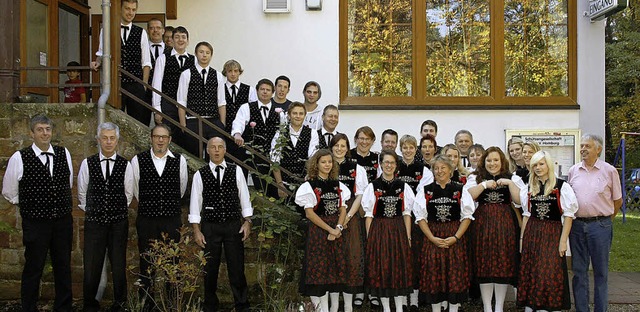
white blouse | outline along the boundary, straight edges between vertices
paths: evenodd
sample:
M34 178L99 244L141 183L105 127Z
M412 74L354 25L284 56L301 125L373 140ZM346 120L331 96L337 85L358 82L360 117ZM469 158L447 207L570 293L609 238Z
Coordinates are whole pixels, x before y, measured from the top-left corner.
M562 186L560 190L560 203L562 206L563 213L563 217L569 217L575 220L575 214L579 207L577 199L574 192L569 183L565 181ZM523 212L523 217L530 217L531 213L528 202L529 198L528 195L525 195L522 202ZM545 190L541 190L542 193Z
M476 207L476 206L472 196L469 192L469 189L473 187L478 185L476 180L477 176L473 174L467 177L467 181L463 188L462 200L463 210L473 207L474 212ZM528 189L521 178L514 174L511 177L511 179L519 189L519 194L520 200L522 203L522 199L527 196ZM519 208L522 206L512 202L514 206Z
M314 208L318 203L316 195L311 186L309 182L305 182L300 186L296 192L295 199L295 203L301 206L305 209ZM346 207L346 203L351 197L351 191L341 182L339 182L340 192L342 207Z
M426 200L424 192L424 187L418 188L418 189L413 207L413 212L416 219L416 223L421 220L427 221L428 214L426 204ZM475 204L471 207L464 205L462 199L465 195L464 190L461 195L461 221L465 219L475 220L473 216L475 209ZM465 196L471 196L467 191ZM438 184L436 187L440 187Z
M364 192L361 204L365 213L365 217L369 217L373 218L373 209L377 200L375 194L373 183L369 183ZM404 208L403 215L411 215L412 208L414 204L415 195L413 191L410 186L406 183L404 183L404 192L403 190L404 198Z

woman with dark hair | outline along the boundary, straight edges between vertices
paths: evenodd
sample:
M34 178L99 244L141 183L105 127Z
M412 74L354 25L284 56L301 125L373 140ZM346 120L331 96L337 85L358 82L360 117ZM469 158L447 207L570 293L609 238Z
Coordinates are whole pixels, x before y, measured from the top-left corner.
M346 268L347 282L343 293L344 301L344 312L350 312L353 310L353 294L356 294L355 305L362 305L364 298L364 219L362 218L363 212L360 205L363 193L368 184L366 171L352 159L348 157L350 147L348 138L345 134L339 133L334 136L329 145L335 160L339 166L338 180L344 184L351 192L353 195L350 200L346 202L347 210L342 237L346 246ZM330 293L332 307L336 307L336 312L339 297L339 293Z
M554 163L549 153L544 151L539 151L530 158L532 173L529 183L529 194L523 199L523 225L521 233L521 260L517 297L518 305L526 307L524 311L543 310L550 311L569 310L571 306L570 293L566 260L567 243L575 213L578 209L578 203L574 192L568 182L555 177Z
M485 149L484 149L483 145L479 144L473 144L469 149L469 156L468 154L469 166L467 169L470 173L471 172L475 171L478 163L483 154Z
M375 134L371 128L367 126L358 128L355 134L354 139L356 143L356 147L350 150L351 157L356 160L356 162L366 170L368 181L373 181L377 176L379 164L378 163L378 153L372 152L371 148L376 138Z
M446 144L441 150L440 154L447 156L451 160L454 165L454 168L452 180L457 181L464 185L466 183L467 177L469 173L466 167L464 167L461 156L460 149L454 144Z
M518 243L520 211L513 207L511 203L520 204L522 193L527 191L518 185L524 185L519 177L510 173L507 160L503 152L497 147L493 146L487 149L482 156L477 169L468 179L463 191L470 193L463 197L463 205L470 208L476 207L474 201L478 203L474 216L475 220L471 229L471 264L475 281L480 284L481 295L485 311L503 311L504 302L507 290L509 284L516 285L519 265L519 256ZM492 309L492 298L495 291L495 309Z
M344 242L340 239L346 214L346 203L350 198L351 194L348 188L338 181L338 168L329 149L323 149L315 153L307 162L308 181L302 184L296 192L295 203L303 207L307 218L311 223L308 228L307 238L301 276L301 294L310 296L313 304L321 311L329 312L328 292L340 291L347 281L345 273L346 261L344 254L345 249Z
M367 270L365 281L369 291L373 295L381 298L384 311L390 312L390 297L394 297L396 311L403 311L403 297L409 295L412 291L411 224L411 209L414 199L414 194L410 186L395 177L399 157L393 151L385 150L381 152L382 175L367 186L362 198L362 206L365 212L367 240L365 257Z
M432 305L433 312L440 312L444 302L449 302L449 311L456 312L460 306L467 298L470 281L469 272L469 260L467 254L467 239L464 235L473 219L473 207L462 207L461 202L463 185L452 178L455 165L447 156L440 154L433 159L432 170L436 181L419 189L413 207L421 232L427 239L419 254L420 267L415 269L419 271L420 281L419 288L426 301Z
M420 148L423 162L426 167L430 169L430 162L432 158L436 155L437 149L437 144L434 136L428 134L420 139Z

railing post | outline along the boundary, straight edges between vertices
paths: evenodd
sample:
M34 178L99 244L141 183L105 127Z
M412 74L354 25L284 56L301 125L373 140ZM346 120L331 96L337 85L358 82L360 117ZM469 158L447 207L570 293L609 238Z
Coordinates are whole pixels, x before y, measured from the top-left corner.
M105 122L105 107L110 94L111 84L111 48L110 43L111 39L110 12L111 2L108 0L102 0L102 12L103 16L102 21L103 25L102 32L102 48L102 58L101 85L102 91L97 103L98 109L98 124Z
M621 138L620 145L621 149L622 161L622 201L623 199L622 207L623 223L626 223L626 201L627 203L626 196L626 149L625 145L626 145L625 141L626 137L626 133L622 133Z

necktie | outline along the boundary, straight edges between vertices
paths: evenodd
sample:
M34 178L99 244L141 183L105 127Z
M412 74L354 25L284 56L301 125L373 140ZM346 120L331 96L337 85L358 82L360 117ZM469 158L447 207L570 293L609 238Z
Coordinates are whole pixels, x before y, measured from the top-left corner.
M152 45L155 49L155 58L156 60L159 56L159 50L160 44L154 44Z
M217 178L218 186L221 186L222 178L222 174L221 172L223 168L221 165L217 165L215 169Z
M236 92L236 88L237 88L235 84L231 86L232 90L232 101L235 105L236 101L236 97L237 93Z
M107 161L106 162L105 179L108 185L108 183L110 179L110 162L115 160L110 158L106 158L101 160L103 162Z
M206 73L207 73L206 69L202 69L201 74L202 72L203 83L203 87L205 86L206 82Z
M45 155L46 159L45 166L50 174L51 176L51 169L50 160L49 156L53 157L54 155L53 153L49 152L42 152L41 155Z
M129 26L127 26L121 25L121 29L123 29L123 35L122 39L123 44L125 44L127 39L127 33L129 29Z
M184 62L187 57L188 56L182 55L180 57L179 55L180 64L181 69L184 65Z
M268 115L268 107L266 106L262 106L261 109L262 109L263 117L265 121L266 122Z
M460 157L462 158L462 162L464 167L469 167L469 163L468 158L467 156L462 156L464 157Z
M326 139L326 145L328 146L330 143L333 137L333 134L331 133L325 133L324 135Z

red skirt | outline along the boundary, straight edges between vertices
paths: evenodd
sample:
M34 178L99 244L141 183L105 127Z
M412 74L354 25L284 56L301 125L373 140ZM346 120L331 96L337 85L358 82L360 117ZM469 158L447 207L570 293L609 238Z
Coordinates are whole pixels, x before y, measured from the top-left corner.
M391 218L387 218L381 217L373 219L370 229L366 247L366 256L367 264L366 283L369 293L375 296L382 297L387 297L402 296L410 294L413 288L412 281L412 264L411 251L408 236L402 215Z
M515 212L509 204L481 204L474 214L475 220L471 226L471 266L473 270L473 277L477 283L492 283L516 285L519 266L519 226Z
M571 308L570 293L567 269L566 258L559 256L559 241L562 231L562 223L558 221L541 220L537 218L530 218L524 231L522 251L522 263L520 269L517 297L518 305L531 307L535 310L567 310Z
M304 259L302 276L304 283L301 287L301 291L303 295L312 296L322 296L328 291L342 291L342 287L347 281L346 273L345 242L342 237L332 241L327 240L328 232L315 225L310 222L308 233ZM338 219L337 215L330 216L319 216L322 220L332 227L336 226Z
M425 299L427 303L435 304L443 301L447 301L453 304L465 302L468 297L468 289L470 285L469 266L469 259L467 253L467 239L464 235L457 243L448 248L440 248L425 238L425 242L420 257L420 287L421 297ZM433 235L441 238L445 238L454 236L460 225L461 221L452 221L450 222L430 222L429 227Z
M345 254L346 262L346 268L347 282L344 291L348 293L362 293L364 290L364 247L364 219L362 218L356 212L356 214L349 223L347 229L342 234L341 240L343 238L347 249Z

